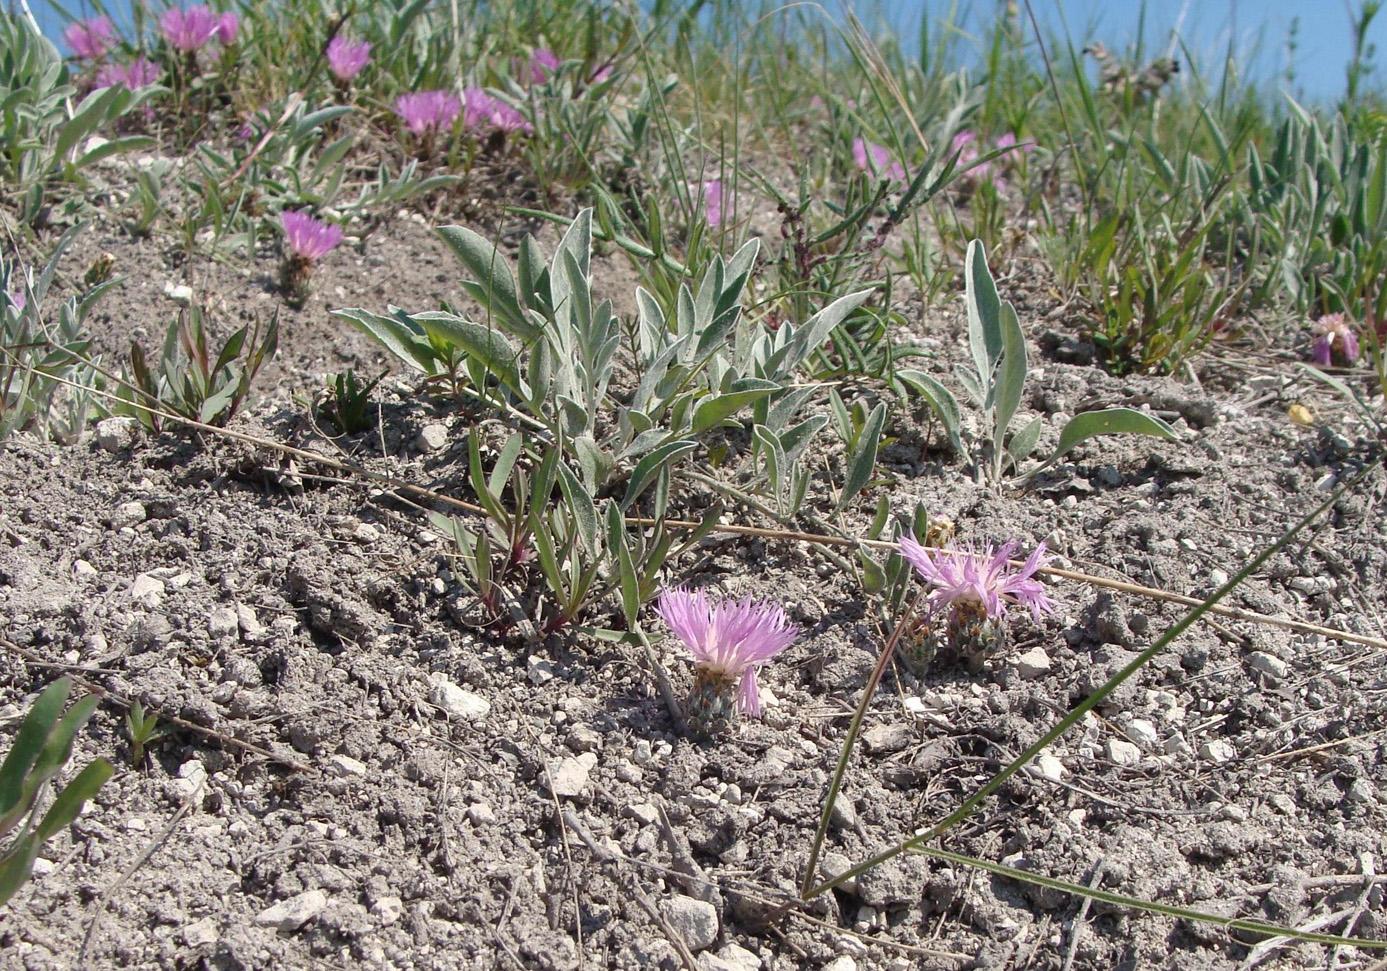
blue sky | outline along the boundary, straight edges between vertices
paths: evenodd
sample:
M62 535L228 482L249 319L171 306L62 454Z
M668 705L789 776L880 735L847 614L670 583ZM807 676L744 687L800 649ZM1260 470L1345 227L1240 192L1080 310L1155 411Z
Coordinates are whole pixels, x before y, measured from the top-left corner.
M1345 72L1351 49L1350 6L1357 8L1359 0L1149 0L1031 0L1044 29L1067 35L1079 45L1095 38L1117 51L1134 42L1144 16L1147 49L1163 53L1170 45L1171 29L1178 27L1181 39L1208 72L1219 66L1231 38L1244 75L1276 91L1285 89L1284 79L1288 63L1295 74L1293 94L1307 101L1331 102L1343 93ZM955 3L923 0L858 0L845 3L870 23L879 23L883 18L914 37L922 13L937 19L946 15ZM31 0L32 8L43 29L56 39L64 21L49 0ZM976 27L995 14L994 0L976 0L956 6L966 11L965 23ZM1370 39L1387 57L1387 14L1383 12L1370 30ZM129 7L130 0L109 0L107 6L114 11ZM1382 89L1385 75L1376 71L1367 84ZM1294 52L1287 45L1293 23L1299 25ZM82 10L83 0L69 0L68 8ZM836 9L835 0L823 0L825 8ZM160 9L162 0L151 0L150 7Z

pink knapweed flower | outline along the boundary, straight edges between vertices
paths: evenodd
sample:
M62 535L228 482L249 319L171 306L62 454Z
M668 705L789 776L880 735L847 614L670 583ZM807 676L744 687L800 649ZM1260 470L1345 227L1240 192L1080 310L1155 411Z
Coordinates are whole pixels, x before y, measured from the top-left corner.
M63 31L63 38L75 58L86 60L97 60L104 56L115 44L115 35L109 19L104 16L99 16L69 24Z
M327 48L326 56L331 73L341 81L346 82L353 80L368 63L372 46L369 42L358 42L339 35L333 38Z
M217 22L216 35L220 44L224 46L230 46L236 42L239 29L239 18L235 12L226 12L221 14Z
M280 214L287 247L293 255L310 262L318 260L337 246L343 238L342 228L334 224L322 222L302 212L294 211L285 211Z
M1312 346L1312 359L1322 366L1328 366L1333 362L1335 350L1345 363L1352 363L1358 358L1360 348L1357 335L1353 327L1341 312L1323 316L1314 323L1315 339Z
M168 8L160 18L160 29L165 40L175 49L188 53L196 52L219 33L220 20L217 14L205 5L196 5L185 10L177 7Z
M887 148L870 142L859 136L852 141L852 152L855 165L860 170L897 181L905 181L906 171L900 161L895 161Z
M781 607L746 599L712 605L703 592L692 592L682 589L668 589L662 592L657 605L657 612L693 657L696 670L701 674L726 682L738 682L737 707L747 717L759 717L761 710L757 677L758 668L787 648L798 634L798 629L789 624Z
M491 128L505 132L518 131L533 132L533 127L516 108L478 88L467 88L463 92L464 108L464 127L471 129Z
M462 109L462 103L458 96L444 90L430 90L400 96L396 102L396 112L405 122L409 130L417 136L451 126Z
M94 85L98 89L122 84L131 91L155 83L160 75L159 65L143 57L138 57L127 65L113 64L105 65L98 71Z
M531 82L537 84L543 83L548 77L560 67L562 61L553 50L546 48L539 48L533 51L530 61L530 70Z
M928 598L934 609L959 606L981 608L987 618L996 619L1005 615L1008 604L1014 603L1029 609L1035 621L1055 609L1041 583L1032 577L1046 562L1044 543L1039 544L1018 570L1009 570L1009 557L1019 544L1013 540L996 549L989 547L983 552L957 548L928 549L907 535L900 539L900 551L926 582L934 588Z
M721 179L715 179L690 184L690 192L697 198L702 197L707 226L714 229L719 228L723 223L725 212L731 202L730 197Z

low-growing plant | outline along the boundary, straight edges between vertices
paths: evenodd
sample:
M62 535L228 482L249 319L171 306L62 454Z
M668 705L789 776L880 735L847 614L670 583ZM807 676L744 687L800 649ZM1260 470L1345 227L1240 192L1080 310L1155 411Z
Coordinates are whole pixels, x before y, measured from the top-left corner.
M95 362L88 357L90 342L83 321L93 305L115 282L109 280L96 284L78 296L70 297L60 305L56 325L45 320L44 307L52 287L59 259L79 230L72 229L61 238L41 272L36 275L19 272L17 264L0 257L0 441L20 430L33 429L64 443L79 437L94 406L94 395L100 381Z
M48 686L31 706L0 769L0 838L10 838L0 855L0 907L7 903L31 876L33 865L44 843L76 819L86 801L92 798L114 771L110 762L103 758L94 759L57 791L49 807L40 815L38 806L49 786L71 757L75 737L94 712L100 700L94 695L84 695L64 712L72 687L72 679L64 677Z
M342 434L353 435L368 431L373 425L373 420L369 412L371 393L384 378L384 374L364 383L351 368L328 377L324 396L319 408L320 413L334 424Z
M22 221L33 224L44 214L50 188L57 182L81 184L84 171L103 159L152 145L152 139L139 135L123 135L89 144L89 139L100 131L109 130L124 116L143 105L160 90L149 86L133 92L119 84L91 91L73 108L71 102L79 94L70 82L63 59L51 42L42 36L29 16L0 11L0 79L0 174L5 194L17 208Z
M154 432L162 427L161 412L168 412L206 424L226 425L246 401L253 381L264 364L275 356L278 343L278 312L263 329L259 320L231 334L214 357L200 306L194 305L184 311L168 327L158 363L152 369L138 340L131 344L129 372L119 388L113 411L134 416Z
M131 750L131 764L137 768L143 766L148 747L166 736L169 731L165 728L160 728L156 714L146 712L142 704L137 700L131 703L124 720L124 725Z
M546 262L531 236L521 243L517 275L494 246L464 227L445 227L439 231L469 273L461 288L481 305L486 317L480 322L450 310L410 314L393 306L389 316L353 308L334 312L432 380L443 380L506 413L520 414L560 446L593 496L627 483L622 505L626 510L671 467L722 430L740 428L746 415L758 443L769 434L789 437L782 445L788 461L824 426L821 417L798 419L817 389L797 386L797 373L851 312L868 299L865 291L843 296L799 325L787 322L771 331L745 319L740 301L759 248L753 240L726 261L715 255L695 290L681 283L669 308L641 287L637 291L638 320L629 326L616 316L609 301L594 300L591 268L592 210L584 210L570 225L553 257ZM620 354L639 376L634 392L617 398L608 387ZM748 468L753 489L766 484L761 456L755 447Z
M1000 483L1005 472L1016 467L1034 451L1044 424L1043 416L1034 418L1013 434L1009 434L1021 403L1029 367L1025 339L1013 305L1000 300L980 242L975 240L968 247L965 273L967 314L972 370L959 366L954 375L982 414L984 437L967 445L970 456L993 483ZM1130 408L1120 407L1081 413L1069 419L1060 432L1058 444L1048 457L1026 473L1027 478L1058 460L1089 437L1112 434L1139 434L1168 439L1176 438L1172 427L1157 417ZM898 377L927 402L957 448L963 448L961 413L956 398L940 382L921 372L903 372Z

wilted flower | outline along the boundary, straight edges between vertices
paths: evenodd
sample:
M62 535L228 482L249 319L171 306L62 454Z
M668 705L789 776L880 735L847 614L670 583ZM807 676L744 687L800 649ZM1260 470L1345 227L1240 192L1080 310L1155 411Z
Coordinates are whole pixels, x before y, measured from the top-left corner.
M1041 542L1018 569L1010 569L1009 558L1019 544L1012 540L997 548L989 547L982 552L951 546L933 551L905 535L900 542L900 552L933 589L928 597L932 618L947 612L946 643L975 666L1002 647L1003 630L996 622L1003 618L1010 603L1027 608L1036 622L1055 607L1034 575L1046 563L1045 544ZM921 667L937 652L936 631L931 623L922 641L914 645ZM912 660L908 649L905 658Z
M97 60L104 56L115 43L115 35L109 19L104 16L99 16L69 24L63 31L63 38L75 58L86 60Z
M489 127L503 132L520 131L533 132L533 127L516 108L478 88L467 88L463 94L464 105L463 122L465 127L471 129L480 129Z
M444 90L431 90L399 96L396 102L396 111L413 134L421 136L452 125L462 108L462 102L456 95Z
M221 24L218 15L205 5L198 5L185 10L177 7L168 8L160 18L160 27L164 38L175 49L188 53L196 52L220 32Z
M309 294L309 278L313 264L337 246L343 238L343 232L339 226L317 220L303 212L285 211L281 213L281 223L284 233L286 252L281 269L282 288L292 306L302 306Z
M368 42L353 41L339 35L334 37L328 44L326 55L330 71L335 77L344 82L349 82L355 78L368 62L372 45Z
M218 20L216 31L217 38L222 45L229 46L236 42L239 28L239 17L233 12L226 12L221 14Z
M1312 346L1312 359L1321 366L1328 366L1333 362L1336 350L1340 359L1347 364L1355 361L1359 354L1359 342L1355 330L1342 313L1324 315L1314 323L1315 339Z
M155 83L160 75L159 65L143 57L138 57L127 65L111 64L104 65L97 73L95 87L99 89L123 83L130 91Z
M695 677L690 699L690 727L699 735L713 736L730 726L734 709L749 717L759 717L761 710L757 677L759 667L790 646L799 630L789 624L782 608L748 599L712 605L703 593L668 588L659 597L657 612L694 658Z
M530 73L532 83L538 84L543 83L555 71L560 67L562 61L553 50L546 48L539 48L533 52L530 61Z
M27 299L21 285L19 288L13 291L4 292L16 312L22 312L27 304Z
M855 165L860 170L897 181L905 181L906 171L901 163L895 160L887 148L870 142L861 137L853 139L852 150Z

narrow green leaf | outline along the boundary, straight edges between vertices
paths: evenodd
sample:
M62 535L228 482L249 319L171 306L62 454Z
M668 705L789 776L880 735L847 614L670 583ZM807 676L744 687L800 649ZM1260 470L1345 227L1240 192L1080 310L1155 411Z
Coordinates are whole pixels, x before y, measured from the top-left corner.
M621 504L622 510L628 510L646 489L652 484L659 470L695 449L698 442L690 440L676 440L656 448L641 459L633 471L624 497Z
M848 471L837 508L843 510L869 482L875 469L878 449L887 414L887 407L884 401L878 403L869 415L857 437L854 452L849 459Z

